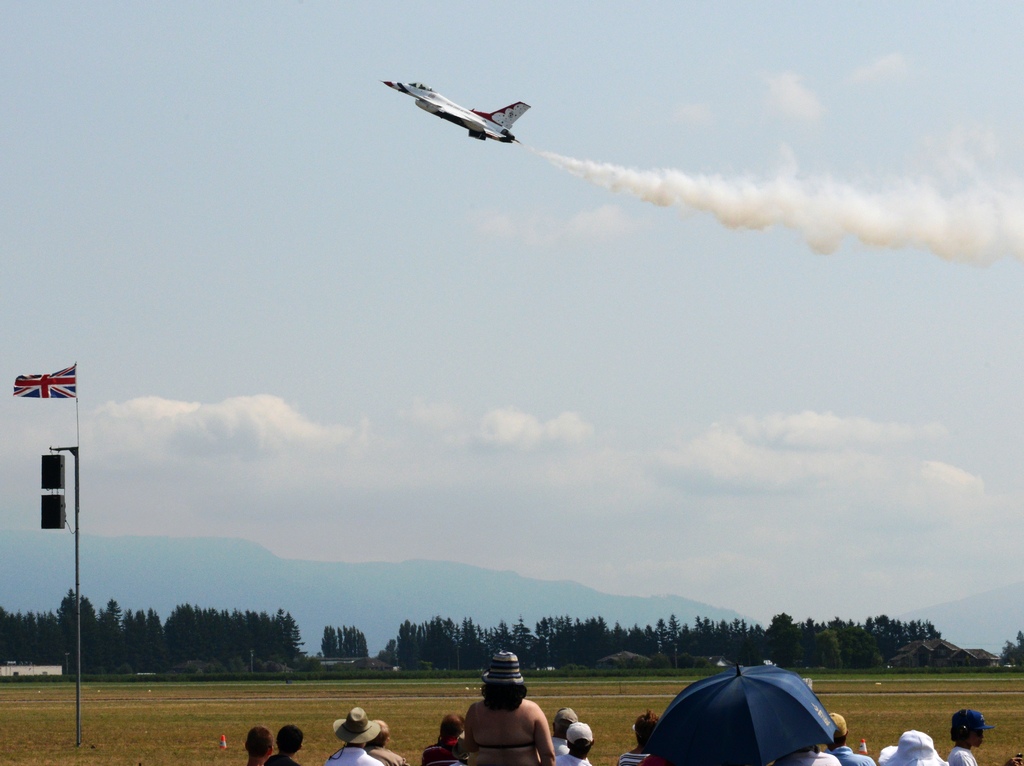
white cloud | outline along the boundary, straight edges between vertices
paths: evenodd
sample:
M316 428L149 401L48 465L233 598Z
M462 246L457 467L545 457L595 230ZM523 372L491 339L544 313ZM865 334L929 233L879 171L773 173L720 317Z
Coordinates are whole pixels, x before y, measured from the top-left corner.
M575 412L564 412L552 419L542 423L537 417L512 408L490 410L481 420L478 435L479 441L490 446L512 448L520 450L531 450L546 444L576 445L586 441L593 433L593 427L587 423Z
M529 451L545 445L579 445L593 436L594 428L575 412L565 412L547 421L513 407L498 408L488 411L475 420L453 405L446 403L427 402L417 398L410 409L399 414L405 419L427 431L438 435L446 446L460 448L476 443L499 448L509 448L520 451Z
M775 491L798 492L837 489L861 495L920 497L936 489L983 492L982 481L957 467L934 461L923 461L906 452L905 445L917 441L936 441L947 435L939 423L920 426L896 423L879 423L863 418L843 418L830 413L803 412L791 415L775 414L760 418L742 417L730 423L715 423L702 434L674 449L661 451L658 456L661 465L694 489L708 488L728 492Z
M849 77L850 83L861 84L888 81L900 81L906 78L910 68L906 59L901 53L892 53L880 57L868 64L858 68Z
M878 457L869 454L840 450L832 451L792 449L777 445L764 445L745 437L743 428L736 425L715 424L703 434L677 449L663 452L661 458L665 466L678 472L685 482L696 489L703 487L743 493L754 491L791 491L819 486L823 483L875 482L882 474L885 467Z
M922 462L920 471L921 477L925 482L937 486L943 486L953 490L961 491L978 494L984 494L984 482L979 478L957 467L938 461L929 460Z
M793 72L764 75L769 90L766 99L769 111L787 117L807 121L817 121L822 115L824 110L815 94L803 84L803 77Z
M809 448L840 448L850 446L865 446L901 443L919 439L935 439L946 435L945 427L935 423L919 426L897 423L881 423L858 417L840 417L830 412L818 413L810 410L795 414L772 414L761 418L745 417L738 420L737 429L749 441L775 443L788 447Z
M232 397L214 405L170 400L158 397L141 397L122 403L107 403L96 410L89 423L97 445L109 454L131 452L141 456L168 452L179 455L231 455L248 459L273 454L289 449L321 449L353 444L366 438L367 427L326 426L312 422L279 397L268 395Z
M552 216L541 214L517 217L506 213L490 212L477 217L475 224L477 231L484 236L497 239L516 240L532 246L552 247L550 246L588 244L627 237L645 226L645 221L629 217L619 205L607 204L592 210L582 211L567 219L558 219Z

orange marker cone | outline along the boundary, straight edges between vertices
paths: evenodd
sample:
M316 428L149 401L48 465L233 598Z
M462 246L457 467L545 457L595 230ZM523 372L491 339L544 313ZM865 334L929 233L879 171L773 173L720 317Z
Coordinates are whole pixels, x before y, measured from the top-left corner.
M222 734L220 738L220 742L219 746L222 750L227 748L226 735Z
M868 750L866 740L862 738L860 741L858 752L861 754L867 754Z

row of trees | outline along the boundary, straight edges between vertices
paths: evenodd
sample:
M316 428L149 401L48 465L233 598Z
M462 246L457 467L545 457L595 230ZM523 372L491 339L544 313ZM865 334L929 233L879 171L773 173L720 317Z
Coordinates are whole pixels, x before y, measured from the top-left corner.
M787 613L776 615L767 629L741 620L715 622L707 618L697 618L692 626L681 622L673 615L667 620L659 619L654 626L624 628L618 623L610 627L603 618L544 617L532 632L521 618L510 626L502 620L496 628L482 628L466 617L461 623L438 616L417 625L407 620L400 627L397 635L378 656L386 662L407 669L430 667L440 669L476 668L485 666L493 652L503 648L515 652L525 667L595 666L600 659L624 650L650 659L650 665L665 667L693 667L709 656L720 656L744 664L759 664L766 659L783 666L821 666L833 668L865 668L878 666L909 642L942 637L928 621L901 622L884 615L868 619L862 624L836 618L826 624L809 619L798 624Z
M82 670L88 673L118 673L163 672L176 667L191 664L192 669L240 671L277 665L283 667L300 659L302 642L297 624L290 614L280 610L273 616L263 612L203 609L189 605L177 606L163 623L154 610L123 610L114 599L97 611L87 597L82 597L81 609ZM38 664L63 665L68 672L73 672L76 641L75 596L70 590L55 613L9 613L0 607L0 659Z
M321 657L352 657L359 658L368 656L368 650L365 635L359 630L353 626L343 626L339 627L325 626L321 644Z
M788 668L798 665L834 668L867 668L879 666L896 654L899 649L912 641L938 639L942 636L930 621L913 621L905 622L882 615L865 620L863 625L836 617L827 623L819 623L809 619L797 624L787 613L775 615L764 634L771 661Z
M646 627L610 625L602 618L544 617L531 628L522 620L486 628L467 617L460 622L438 616L420 624L405 621L377 658L401 668L473 669L487 666L490 656L499 649L515 651L524 667L595 666L601 658L624 650L650 659L645 662L656 667L693 667L716 655L750 666L768 660L785 667L865 668L879 666L910 641L942 638L930 621L905 622L882 615L857 623L836 618L828 622L796 621L786 613L775 615L767 628L741 620L717 621L698 617L693 624L682 623L673 615ZM114 599L97 611L86 597L82 602L83 671L91 673L160 672L194 663L206 664L204 669L237 671L315 665L304 658L299 627L288 612L227 611L180 605L163 622L154 610L122 610ZM74 592L69 591L56 613L9 613L0 608L0 660L66 665L74 656L75 636ZM320 644L320 657L367 657L366 636L354 626L326 627ZM1024 665L1024 634L1018 634L1016 645L1007 641L1003 660Z

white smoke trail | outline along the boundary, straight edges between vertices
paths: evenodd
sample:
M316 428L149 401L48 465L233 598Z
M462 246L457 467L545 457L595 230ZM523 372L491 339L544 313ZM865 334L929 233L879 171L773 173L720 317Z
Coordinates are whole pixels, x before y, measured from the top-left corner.
M615 192L626 192L655 205L710 212L725 226L736 229L764 229L780 224L800 232L813 251L832 254L849 235L869 246L892 249L910 247L927 249L944 259L983 265L1009 254L1024 261L1024 189L1001 190L982 184L946 197L929 182L902 181L883 191L869 192L828 178L802 179L788 175L766 180L725 178L718 175L694 175L671 169L641 171L610 164L575 159L548 152L536 151L541 157L578 177Z

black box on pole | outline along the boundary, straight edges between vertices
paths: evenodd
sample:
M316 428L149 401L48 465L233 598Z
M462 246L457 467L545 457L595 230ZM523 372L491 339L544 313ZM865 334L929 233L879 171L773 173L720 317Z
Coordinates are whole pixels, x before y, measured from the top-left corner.
M64 495L41 495L41 529L63 529L66 523L65 502Z
M41 456L41 489L65 489L65 463L63 454L52 454Z

